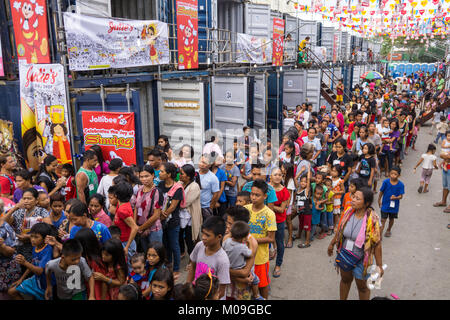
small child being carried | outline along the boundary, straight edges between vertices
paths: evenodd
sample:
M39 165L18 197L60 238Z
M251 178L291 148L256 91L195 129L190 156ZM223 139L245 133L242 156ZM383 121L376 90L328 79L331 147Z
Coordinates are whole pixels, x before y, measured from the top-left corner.
M248 241L248 237L250 232L250 228L248 224L242 221L236 221L231 228L231 237L226 238L223 244L223 248L227 254L230 262L230 268L236 270L241 269L245 267L246 263L245 259L252 257L252 249L247 246L251 246L252 242ZM252 269L251 273L254 279L252 283L252 292L255 300L265 300L261 296L258 289L259 279Z

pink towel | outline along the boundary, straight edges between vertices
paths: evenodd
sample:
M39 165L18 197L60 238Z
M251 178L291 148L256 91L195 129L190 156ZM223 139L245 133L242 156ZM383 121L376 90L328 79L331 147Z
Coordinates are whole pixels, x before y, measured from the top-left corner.
M367 215L366 213L363 219L362 225L355 242L355 244L358 248L362 248L362 247L364 244L365 239L365 235L367 219Z

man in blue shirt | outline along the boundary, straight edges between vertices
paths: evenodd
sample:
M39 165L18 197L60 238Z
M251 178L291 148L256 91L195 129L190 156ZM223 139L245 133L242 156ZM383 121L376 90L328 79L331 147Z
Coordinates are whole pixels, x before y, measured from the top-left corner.
M252 173L252 181L251 181L247 183L243 186L242 191L247 191L251 193L252 185L253 187L253 182L258 179L263 179L261 180L265 181L265 172L263 172L264 165L258 161L257 163L252 164L251 175ZM277 198L275 190L269 183L268 185L268 190L267 194L268 196L265 201L265 205L267 205L272 211L274 208L274 203L278 201Z
M390 237L392 228L394 223L394 219L398 219L399 205L399 200L402 199L404 192L404 185L399 179L401 172L401 168L393 166L390 172L390 178L383 181L382 187L381 187L378 200L379 207L381 208L381 229L380 234L382 234L384 229L385 222L389 217L389 223L388 228L385 234L386 237Z

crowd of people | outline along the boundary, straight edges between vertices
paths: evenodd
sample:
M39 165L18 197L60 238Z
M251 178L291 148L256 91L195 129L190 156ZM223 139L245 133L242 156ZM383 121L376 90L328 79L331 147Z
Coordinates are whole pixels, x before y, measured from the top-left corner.
M37 173L19 167L10 154L0 156L0 271L0 292L3 299L106 300L230 300L269 299L270 279L281 277L285 249L296 248L314 250L314 242L329 238L328 255L332 256L336 247L335 267L341 273L340 298L347 299L352 281L356 282L360 299L369 299L370 291L366 284L369 266L375 264L383 275L381 241L383 237L391 237L405 191L401 178L402 163L410 148L414 150L420 124L418 108L422 94L428 94L425 112L435 112L432 130L437 129L436 143L442 140L440 159L435 154L436 146L431 143L415 168L422 164L423 170L418 192L427 192L433 170L442 165L446 178L450 161L450 133L445 115L435 109L445 94L441 80L421 73L402 79L389 78L365 82L352 88L351 101L344 103L341 96L328 112L325 107L316 112L307 102L297 106L295 110L283 109L286 129L279 150L273 147L270 138L257 140L245 126L242 136L234 141L234 148L223 152L215 136L204 146L202 154L195 156L193 146L185 145L174 153L166 136L160 136L156 147L149 152L146 165L125 167L120 159L104 160L101 147L93 146L83 154L82 167L76 172L71 164L59 165L54 155L47 155ZM435 206L445 206L450 184L450 179L445 178L443 200ZM189 261L185 270L180 270L182 258ZM376 193L380 212L372 206ZM293 223L298 216L299 225L295 235ZM181 271L187 271L186 280L181 283ZM340 96L346 89L340 81Z

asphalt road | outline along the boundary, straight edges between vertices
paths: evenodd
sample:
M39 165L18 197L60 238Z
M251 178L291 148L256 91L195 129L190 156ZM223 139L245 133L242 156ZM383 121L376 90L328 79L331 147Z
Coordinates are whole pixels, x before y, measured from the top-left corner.
M419 159L420 155L426 151L428 144L435 138L429 135L430 125L420 129L416 147L417 151L410 150L403 162L401 180L405 185L405 194L400 203L399 219L395 222L390 239L383 237L382 245L383 255L383 263L387 265L380 290L372 290L371 297L396 295L403 300L427 300L450 299L450 271L450 230L446 227L450 220L450 214L442 212L444 208L436 208L431 205L439 201L442 195L441 170L435 170L431 179L430 192L423 194L417 193L421 171L421 167L414 175L413 168ZM279 300L339 300L339 287L340 277L335 270L333 265L334 257L327 256L327 248L331 239L328 235L322 241L316 238L312 243L311 247L304 249L297 248L298 240L295 241L293 248L285 250L284 261L282 267L282 275L278 278L271 277L270 299ZM349 300L358 300L358 293L354 281L349 296ZM373 207L379 212L376 193ZM271 259L270 270L271 275L276 261ZM182 261L182 271L186 265L188 260L186 256ZM179 281L185 281L184 271ZM382 179L378 184L378 190L381 185ZM439 154L440 146L435 154ZM293 225L297 225L297 219Z

